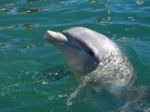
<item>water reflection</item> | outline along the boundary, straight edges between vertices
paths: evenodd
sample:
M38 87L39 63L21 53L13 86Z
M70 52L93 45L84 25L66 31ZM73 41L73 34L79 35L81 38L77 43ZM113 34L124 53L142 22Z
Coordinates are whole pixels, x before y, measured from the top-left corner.
M38 28L40 26L37 24L26 23L24 24L18 24L6 26L4 27L5 26L1 27L0 26L0 30L4 30L9 29L18 30L31 29Z
M6 12L10 11L10 8L4 7L0 7L0 12Z
M35 13L43 11L48 11L46 10L50 11L51 10L52 12L53 8L55 10L59 10L57 9L65 7L67 6L71 6L70 5L75 3L68 1L70 2L66 1L61 1L51 2L45 1L45 4L43 4L42 3L41 0L26 0L25 3L21 1L22 2L18 2L15 4L9 4L5 5L5 4L0 6L0 12L5 12L3 13L7 12L9 14L22 14ZM35 3L36 2L38 2L42 4L42 5L40 5L40 6ZM27 3L29 4L26 4Z
M53 67L41 72L39 75L41 76L42 82L45 81L53 80L53 81L62 79L63 78L69 78L65 76L68 76L68 74L72 74L73 75L74 74L73 71L70 70L67 66L63 65L64 66L58 66L53 68Z
M32 29L37 27L37 25L36 24L32 24L28 23L30 24L24 24L20 25L23 27L21 28L28 29Z
M88 0L93 4L97 4L97 1L95 0Z
M145 4L144 3L144 0L136 0L136 4L141 5Z
M111 14L108 4L110 3L108 2L110 1L106 0L102 3L104 4L100 4L103 5L104 9L105 7L105 12L103 16L99 17L97 20L97 22L103 24L101 25L108 24L112 24L110 14L111 16Z
M25 8L19 9L19 11L18 12L26 14L27 13L33 13L42 11L43 8L41 7L35 7L33 8Z
M27 3L31 3L39 1L42 1L40 0L27 0Z
M10 14L17 14L22 13L20 14L34 13L42 11L44 9L42 7L38 7L28 8L16 8L14 5L13 7L9 6L2 6L4 7L0 7L0 12L6 13L6 12Z

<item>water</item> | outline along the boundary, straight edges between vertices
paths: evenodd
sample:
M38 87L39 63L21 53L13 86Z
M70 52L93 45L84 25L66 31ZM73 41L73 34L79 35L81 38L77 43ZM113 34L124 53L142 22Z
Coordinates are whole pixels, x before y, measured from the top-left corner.
M150 0L114 0L116 1L110 0L0 0L0 112L66 112L67 110L65 103L67 98L70 94L77 86L80 78L68 67L65 59L61 53L55 48L47 43L43 38L44 32L48 29L59 31L74 26L82 26L87 27L102 33L117 43L128 57L134 67L137 78L137 84L148 86L150 85L150 37L149 39L150 31ZM115 108L114 99L107 97L103 94L98 95L94 93L89 93L86 97L82 97L75 101L73 106L71 108L71 112L107 112L107 108L112 109L113 105ZM105 99L111 99L110 102L101 101L102 96ZM145 110L149 112L150 110Z

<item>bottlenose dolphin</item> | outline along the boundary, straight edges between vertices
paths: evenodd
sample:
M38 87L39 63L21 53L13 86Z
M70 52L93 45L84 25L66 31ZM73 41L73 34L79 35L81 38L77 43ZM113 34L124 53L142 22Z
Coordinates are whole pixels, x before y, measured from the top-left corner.
M67 100L67 104L68 106L72 104L73 99L75 99L81 91L85 88L90 84L96 85L103 88L110 93L115 96L121 96L124 92L125 91L132 86L135 78L134 72L133 68L127 58L117 45L117 44L102 34L99 33L90 29L82 27L72 27L61 32L57 32L48 30L45 34L45 36L44 36L47 41L51 43L59 49L64 54L67 59L70 66L79 74L81 74L81 81L79 85L73 93L69 96Z

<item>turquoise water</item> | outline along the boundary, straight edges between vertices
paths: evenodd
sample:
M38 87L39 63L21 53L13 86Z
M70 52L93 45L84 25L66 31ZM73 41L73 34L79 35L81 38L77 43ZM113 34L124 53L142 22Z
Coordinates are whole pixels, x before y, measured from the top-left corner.
M43 39L43 35L46 30L49 29L57 31L61 31L72 26L82 26L90 28L104 34L108 37L116 42L128 57L134 67L137 78L137 84L148 86L150 85L150 12L150 0L0 0L0 112L67 112L67 108L65 104L67 98L77 86L80 78L69 68L65 59L61 53L54 47L48 43ZM96 93L89 93L86 98L84 96L76 100L70 108L70 112L107 112L115 107L115 105L112 98L110 102L101 101L101 97L106 97L104 94L97 97Z

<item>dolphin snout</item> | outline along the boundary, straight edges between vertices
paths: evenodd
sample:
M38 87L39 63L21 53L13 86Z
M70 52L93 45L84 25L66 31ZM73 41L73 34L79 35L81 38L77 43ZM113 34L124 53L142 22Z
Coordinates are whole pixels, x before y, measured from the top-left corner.
M62 33L49 30L47 31L46 32L44 36L44 38L50 42L59 41L63 41L64 42L68 41L67 37L64 35Z

